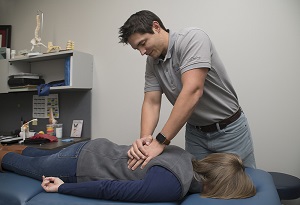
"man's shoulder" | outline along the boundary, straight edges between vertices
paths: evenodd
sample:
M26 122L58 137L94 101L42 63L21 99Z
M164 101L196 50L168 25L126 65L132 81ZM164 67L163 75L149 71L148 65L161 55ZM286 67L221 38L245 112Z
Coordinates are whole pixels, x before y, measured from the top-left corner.
M185 27L187 28L183 28L177 31L176 33L179 35L186 35L190 33L205 33L203 30L197 27Z
M175 45L180 46L178 45L184 46L181 48L185 48L186 45L192 42L191 41L191 40L196 41L210 41L208 34L201 29L196 27L186 27L188 28L184 28L174 33L175 41Z

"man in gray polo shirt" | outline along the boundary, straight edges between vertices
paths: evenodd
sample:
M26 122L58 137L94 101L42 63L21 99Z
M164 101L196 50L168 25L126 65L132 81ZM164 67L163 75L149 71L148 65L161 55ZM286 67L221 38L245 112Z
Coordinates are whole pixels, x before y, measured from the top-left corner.
M239 104L237 95L231 83L224 66L207 34L199 28L186 28L176 32L166 29L159 17L147 10L143 10L132 15L119 30L120 43L130 44L132 48L137 50L143 55L147 55L145 78L144 99L142 108L141 129L140 138L135 141L128 152L130 159L128 168L135 169L141 165L141 169L154 157L160 154L186 123L186 150L200 159L211 153L224 152L237 153L243 160L246 167L255 167L255 160L252 140L248 122ZM163 93L174 106L166 123L153 141L152 137L159 119L161 100ZM145 150L142 145L150 144L151 149Z

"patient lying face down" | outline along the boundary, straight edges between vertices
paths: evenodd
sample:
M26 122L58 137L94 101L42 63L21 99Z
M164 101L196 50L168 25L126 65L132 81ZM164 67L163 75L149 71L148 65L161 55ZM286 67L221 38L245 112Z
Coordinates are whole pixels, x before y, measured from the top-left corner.
M195 174L195 179L202 183L201 197L218 198L226 199L241 198L247 198L256 195L256 190L251 179L249 177L245 171L242 160L236 154L226 153L213 153L201 160L192 160L193 167Z
M124 145L118 145L104 138L99 138L89 141L76 143L64 149L55 151L41 150L35 148L17 145L13 146L0 146L0 155L1 167L5 170L37 179L42 181L42 187L48 192L56 192L84 197L112 200L138 202L152 202L175 201L182 199L189 192L200 192L202 197L229 199L234 198L247 198L255 195L256 191L254 186L251 180L245 172L245 169L241 160L237 155L228 153L217 153L211 154L201 160L196 160L191 154L179 147L172 145L166 147L163 153L150 161L144 169L138 169L134 170L128 169L127 160L128 162L127 152L130 146Z

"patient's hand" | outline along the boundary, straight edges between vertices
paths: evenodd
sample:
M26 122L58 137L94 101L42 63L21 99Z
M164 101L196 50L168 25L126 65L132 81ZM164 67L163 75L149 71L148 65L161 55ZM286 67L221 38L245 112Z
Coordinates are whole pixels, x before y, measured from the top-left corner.
M64 183L60 178L54 177L47 177L43 176L43 180L41 185L46 192L58 192L58 189L61 184L65 184Z

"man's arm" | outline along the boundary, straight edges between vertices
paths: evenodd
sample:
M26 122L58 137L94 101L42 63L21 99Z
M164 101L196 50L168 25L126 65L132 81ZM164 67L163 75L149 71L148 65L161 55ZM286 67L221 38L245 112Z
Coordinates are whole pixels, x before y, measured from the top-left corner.
M141 123L141 127L140 138L145 137L149 135L152 135L156 127L159 120L160 111L161 105L161 101L162 95L161 91L154 91L150 92L146 92L144 95L144 101L142 106Z
M183 86L182 90L179 95L174 106L170 115L166 123L161 132L166 138L171 141L176 135L187 121L202 96L204 88L205 79L209 68L202 68L200 69L194 69L187 71L183 73L181 78ZM153 158L162 153L166 145L160 144L157 140L153 140L153 141L147 148L147 157L143 163L142 162L141 168L144 168L149 161Z
M182 78L181 78L183 86L182 90L179 95L173 108L171 114L161 132L167 139L172 140L180 130L187 121L190 116L194 110L198 102L203 94L205 80L208 70L207 68L201 68L199 69L193 69L186 72L182 74Z
M142 146L146 144L149 145L152 141L152 135L156 127L159 120L160 109L161 105L161 98L162 94L161 91L153 91L151 92L146 92L144 95L144 99L142 107L141 122L141 124L140 139L137 139L132 145L132 146L128 152L128 156L131 160L132 159L134 158L138 160L141 159L145 159L147 155L147 150Z

